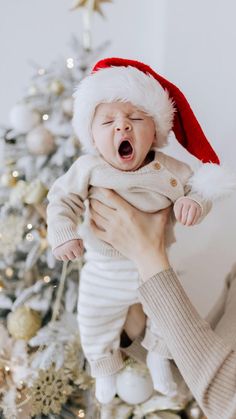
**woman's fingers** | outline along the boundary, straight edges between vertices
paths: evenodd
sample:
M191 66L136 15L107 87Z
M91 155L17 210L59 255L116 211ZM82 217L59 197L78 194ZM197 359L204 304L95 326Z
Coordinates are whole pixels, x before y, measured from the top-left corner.
M115 210L95 199L91 199L90 202L90 209L91 213L93 210L93 214L98 214L104 219L109 219L114 216L114 212Z
M90 214L93 221L94 221L98 228L99 228L104 231L106 230L107 224L107 220L97 212L91 207L90 210Z
M90 219L90 225L91 229L98 239L102 240L106 242L107 236L106 237L106 233L105 231L100 229L93 220L94 219Z
M101 188L99 188L102 193L106 198L107 204L108 205L113 209L121 211L124 210L126 214L130 210L131 204L127 203L122 197L118 195L115 191L107 189Z

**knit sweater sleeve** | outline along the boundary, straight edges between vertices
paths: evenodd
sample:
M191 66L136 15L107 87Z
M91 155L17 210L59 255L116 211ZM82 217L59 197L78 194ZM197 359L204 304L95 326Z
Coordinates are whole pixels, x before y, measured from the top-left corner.
M222 339L217 333L213 332L208 323L200 317L196 310L191 303L173 270L169 269L154 276L141 285L138 292L140 300L143 305L144 310L149 317L158 327L162 336L165 336L165 340L175 362L192 393L208 418L209 419L236 419L236 353L232 345Z
M81 221L81 216L85 209L84 202L88 195L88 190L90 171L90 165L87 156L82 156L76 160L67 172L62 176L57 179L51 187L47 196L48 200L47 212L48 238L49 243L53 249L70 240L79 238L78 231L78 226Z
M199 204L202 210L201 216L198 222L199 224L203 220L212 208L212 202L203 198L199 193L192 191L190 184L190 180L194 173L190 166L184 162L176 159L163 153L159 152L158 156L160 160L165 166L176 178L180 180L184 188L184 196L179 198L180 199L185 197L191 199Z

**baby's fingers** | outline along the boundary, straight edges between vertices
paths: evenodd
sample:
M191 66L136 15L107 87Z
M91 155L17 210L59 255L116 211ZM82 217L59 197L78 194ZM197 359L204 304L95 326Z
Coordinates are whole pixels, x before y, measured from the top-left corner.
M186 225L188 219L189 209L190 211L190 206L189 204L185 204L185 206L184 204L182 208L181 219L181 223L184 225Z
M193 222L197 213L197 207L193 206L189 209L187 216L187 219L185 224L186 226L190 226L193 225Z
M192 223L192 225L195 225L199 220L202 215L202 210L199 205L199 209L198 207L194 218L194 219Z

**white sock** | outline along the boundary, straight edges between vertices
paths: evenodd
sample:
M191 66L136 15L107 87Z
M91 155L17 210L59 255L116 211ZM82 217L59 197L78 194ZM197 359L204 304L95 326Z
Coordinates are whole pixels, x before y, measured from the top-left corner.
M149 350L146 361L153 381L153 385L155 390L165 395L176 397L177 393L177 386L173 378L171 370L170 361L164 358L157 353L150 351Z
M95 394L96 398L100 403L105 404L110 403L113 399L116 393L116 373L112 375L103 377L97 377L96 380L96 387Z

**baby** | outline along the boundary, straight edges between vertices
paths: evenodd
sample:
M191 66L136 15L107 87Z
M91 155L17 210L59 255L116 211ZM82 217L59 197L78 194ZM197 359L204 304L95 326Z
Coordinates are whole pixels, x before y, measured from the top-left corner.
M116 393L116 373L124 366L119 347L121 331L125 322L129 306L137 302L137 289L140 284L139 274L133 263L106 243L99 240L93 235L89 225L89 198L95 198L105 202L99 187L112 189L134 206L144 211L152 213L173 205L174 216L182 225L191 226L200 222L207 214L211 206L211 188L205 188L208 170L212 182L212 174L221 170L217 156L205 137L183 94L173 85L154 72L150 67L136 61L113 58L100 61L94 68L92 74L81 81L76 92L73 123L76 132L86 153L77 159L68 171L53 184L48 195L48 238L56 258L65 261L81 257L85 248L85 260L80 277L78 307L78 320L82 347L91 368L91 374L96 380L96 398L102 403L109 403ZM155 326L148 320L144 338L142 344L148 350L147 365L150 371L155 389L163 394L174 395L176 391L176 385L173 379L168 359L172 356ZM205 163L211 162L216 164L203 165L195 175L188 165L173 158L159 151L167 142L168 133L173 129L178 140L187 150ZM170 224L167 236L168 245L174 241L173 227Z

